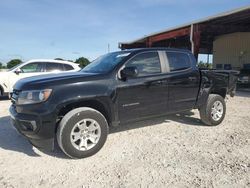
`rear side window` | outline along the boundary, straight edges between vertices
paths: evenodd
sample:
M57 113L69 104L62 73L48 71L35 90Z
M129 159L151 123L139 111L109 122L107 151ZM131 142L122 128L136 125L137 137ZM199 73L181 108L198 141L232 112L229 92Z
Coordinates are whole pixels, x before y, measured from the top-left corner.
M75 69L70 65L66 64L62 65L64 66L64 70L67 71Z
M224 70L232 70L232 68L231 64L224 64Z
M250 70L250 64L243 64L243 68L246 69Z
M41 72L42 72L43 64L41 63L30 63L28 64L27 64L22 67L21 68L22 72L25 73Z
M64 70L63 65L64 64L54 63L46 63L46 72L52 72L63 71Z
M160 60L158 54L158 52L146 52L137 55L130 60L129 61L126 65L126 67L130 67L134 66L137 68L138 72L138 76L143 76L150 75L158 73L161 73L161 69Z
M171 71L175 71L184 70L190 68L191 66L190 58L189 58L188 54L180 52L166 52L169 64L170 70Z

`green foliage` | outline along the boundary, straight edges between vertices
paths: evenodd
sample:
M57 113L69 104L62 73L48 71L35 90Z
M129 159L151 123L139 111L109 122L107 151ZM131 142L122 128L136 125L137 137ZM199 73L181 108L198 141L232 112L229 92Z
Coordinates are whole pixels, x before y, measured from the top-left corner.
M73 62L73 60L66 60L62 58L55 58L55 60L59 60L66 61Z
M13 59L7 63L7 68L9 69L23 62L19 59Z
M7 68L4 64L0 62L0 69L7 69Z
M212 64L210 63L206 63L202 61L199 61L198 66L200 68L205 68L212 69Z
M63 60L65 59L59 58L55 58L55 60Z
M79 57L81 58L76 59L75 63L79 64L81 68L82 68L88 65L90 62L87 58L83 57Z

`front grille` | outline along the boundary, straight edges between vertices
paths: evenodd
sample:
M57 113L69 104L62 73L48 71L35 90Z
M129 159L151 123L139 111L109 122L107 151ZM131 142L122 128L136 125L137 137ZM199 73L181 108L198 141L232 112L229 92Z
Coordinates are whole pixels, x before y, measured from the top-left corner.
M11 101L14 105L18 99L18 97L21 91L19 90L15 90L14 88L13 93L11 93Z

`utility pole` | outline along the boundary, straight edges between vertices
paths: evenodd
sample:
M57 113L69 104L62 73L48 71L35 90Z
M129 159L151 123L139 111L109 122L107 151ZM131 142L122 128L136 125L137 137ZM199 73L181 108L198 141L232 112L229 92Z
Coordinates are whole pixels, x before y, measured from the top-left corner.
M110 53L110 44L108 42L108 53Z

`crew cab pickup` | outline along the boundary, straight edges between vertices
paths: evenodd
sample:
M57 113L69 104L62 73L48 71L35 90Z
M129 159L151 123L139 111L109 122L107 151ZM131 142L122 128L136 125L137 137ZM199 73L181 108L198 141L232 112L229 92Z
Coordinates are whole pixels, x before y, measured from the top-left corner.
M234 95L237 79L237 77L234 72L227 71L201 70L197 67L196 59L190 51L165 48L147 48L145 49L137 49L127 50L109 53L98 58L79 72L55 74L39 76L22 79L15 84L13 93L11 97L12 103L10 111L12 121L17 130L21 133L35 146L42 149L53 149L55 140L57 140L58 144L64 153L73 158L81 158L91 156L100 150L106 141L110 126L117 126L129 122L166 114L177 113L194 109L199 109L201 119L206 125L213 126L220 124L224 120L226 109L226 105L224 100L227 94Z

